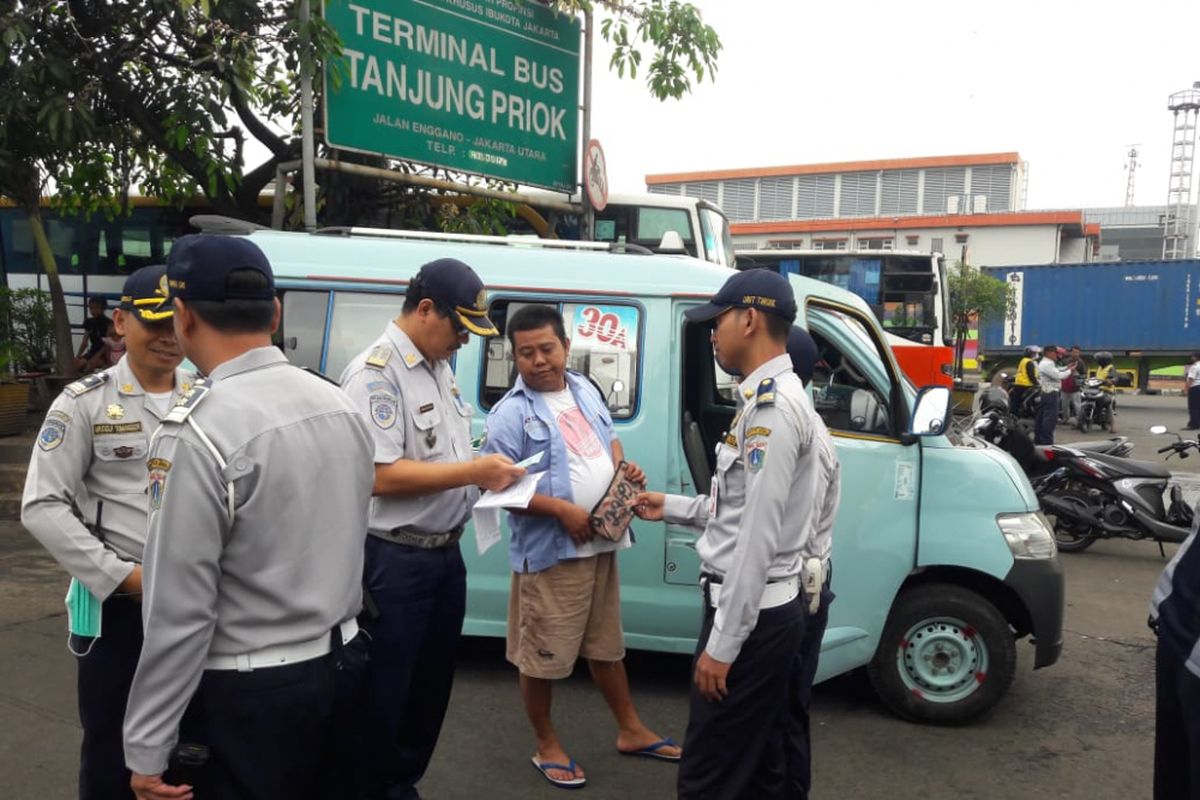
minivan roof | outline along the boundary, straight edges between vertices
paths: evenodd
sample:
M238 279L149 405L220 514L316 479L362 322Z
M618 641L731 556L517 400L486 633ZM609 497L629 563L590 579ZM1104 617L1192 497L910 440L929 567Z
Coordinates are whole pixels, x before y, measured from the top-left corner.
M472 266L490 290L517 288L581 294L608 294L638 296L711 296L735 271L688 256L628 254L585 250L564 251L540 246L534 241L497 239L497 243L399 239L366 234L342 235L274 231L256 230L248 236L265 252L279 281L305 280L404 286L423 264L439 258L454 257ZM869 312L862 300L852 293L815 280L790 276L798 291L820 295Z
M629 254L582 250L563 251L539 246L536 241L518 239L492 244L451 241L394 239L385 236L312 234L265 230L252 232L249 237L267 254L278 280L303 279L405 285L424 263L449 256L471 265L490 289L519 286L584 293L614 293L655 296L714 292L734 271L687 256Z

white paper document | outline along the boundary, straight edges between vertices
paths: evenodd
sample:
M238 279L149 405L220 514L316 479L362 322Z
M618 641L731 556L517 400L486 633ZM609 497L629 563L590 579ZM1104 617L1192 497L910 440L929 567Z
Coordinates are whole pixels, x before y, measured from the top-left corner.
M527 508L536 492L538 483L547 472L543 471L535 474L527 474L504 490L496 492L490 491L484 492L473 508L472 515L478 552L481 556L501 540L500 515L504 508Z

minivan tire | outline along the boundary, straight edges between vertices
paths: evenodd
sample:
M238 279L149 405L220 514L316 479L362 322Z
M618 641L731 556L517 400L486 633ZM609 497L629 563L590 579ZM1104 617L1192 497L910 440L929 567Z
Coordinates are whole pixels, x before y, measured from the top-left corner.
M916 722L949 725L966 724L992 709L1007 692L1015 676L1016 646L1013 633L1000 611L981 595L953 584L930 584L909 589L899 596L890 613L874 658L868 666L869 679L883 703L900 717Z

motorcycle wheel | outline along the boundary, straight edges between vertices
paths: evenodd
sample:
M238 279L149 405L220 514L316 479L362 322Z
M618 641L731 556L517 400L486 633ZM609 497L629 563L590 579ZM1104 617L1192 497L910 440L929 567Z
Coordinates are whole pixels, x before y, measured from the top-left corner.
M1078 423L1078 427L1079 431L1086 434L1090 428L1090 420L1086 414L1081 414Z
M1091 526L1085 524L1062 519L1055 515L1047 514L1053 521L1054 538L1059 550L1063 552L1080 552L1086 549L1096 541L1097 537ZM1087 508L1088 504L1085 499L1073 492L1057 493L1058 499L1080 508Z

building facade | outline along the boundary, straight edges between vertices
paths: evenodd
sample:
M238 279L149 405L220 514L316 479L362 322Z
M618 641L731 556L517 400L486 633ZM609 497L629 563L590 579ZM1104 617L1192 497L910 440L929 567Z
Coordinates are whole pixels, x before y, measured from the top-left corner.
M1091 261L1099 252L1100 225L1086 221L1082 211L1024 211L1026 168L1018 153L1011 152L647 175L646 182L650 193L703 197L721 206L729 217L736 249L789 248L812 250L912 250L943 253L950 260L965 259L978 266Z

